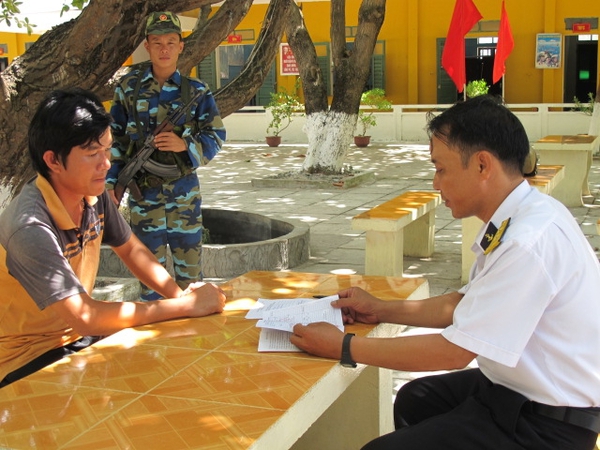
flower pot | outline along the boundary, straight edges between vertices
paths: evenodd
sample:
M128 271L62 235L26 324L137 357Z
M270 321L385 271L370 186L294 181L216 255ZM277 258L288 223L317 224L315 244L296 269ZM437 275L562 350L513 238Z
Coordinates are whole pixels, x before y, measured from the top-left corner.
M267 136L266 138L266 142L269 147L277 147L280 145L281 141L281 136Z
M370 141L370 136L354 136L354 142L357 147L365 147L369 145Z

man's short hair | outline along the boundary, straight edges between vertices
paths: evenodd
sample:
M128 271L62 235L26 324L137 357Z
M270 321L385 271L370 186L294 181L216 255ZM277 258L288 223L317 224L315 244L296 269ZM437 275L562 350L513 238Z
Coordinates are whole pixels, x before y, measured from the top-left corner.
M80 88L73 88L53 91L40 103L31 121L28 132L29 150L33 168L45 178L49 178L49 170L43 158L44 153L49 149L55 153L59 161L65 164L68 156L73 148L77 146L85 146L93 142L99 142L102 136L108 131L112 121L111 117L95 94Z
M432 112L428 116L427 130L430 138L435 137L441 139L450 147L457 149L461 154L463 165L466 167L472 155L481 150L487 150L496 156L508 170L519 171L521 174L525 159L529 153L530 147L529 140L522 124L518 118L505 106L500 98L489 95L481 95L456 104L438 115Z
M155 12L149 15L146 25L146 32L145 30L146 37L149 35L158 35L174 33L181 35L182 32L180 20L175 14L165 11L160 12Z

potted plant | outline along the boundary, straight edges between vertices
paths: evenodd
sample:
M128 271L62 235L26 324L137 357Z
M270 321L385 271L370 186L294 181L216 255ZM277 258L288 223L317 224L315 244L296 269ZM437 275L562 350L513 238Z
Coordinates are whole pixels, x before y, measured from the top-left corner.
M572 109L574 111L578 111L590 116L593 115L594 104L595 102L595 97L593 93L589 91L588 96L588 102L586 103L580 101L577 96L574 96L573 101L575 105Z
M477 97L475 96L483 95L487 94L489 90L489 87L487 83L483 78L479 80L473 80L468 82L466 86L465 93L468 98Z
M362 93L360 105L366 108L360 108L358 114L358 121L357 125L359 129L359 133L354 138L355 145L359 147L365 147L369 145L370 141L370 136L367 136L367 132L370 127L376 126L377 122L375 112L379 110L388 111L392 109L392 103L385 98L385 91L380 88L375 88Z
M271 99L265 108L271 114L271 120L268 125L266 131L266 142L271 147L277 147L281 142L281 138L280 133L288 127L293 120L295 114L302 113L304 109L303 105L296 94L287 92L284 88L275 92L271 93Z

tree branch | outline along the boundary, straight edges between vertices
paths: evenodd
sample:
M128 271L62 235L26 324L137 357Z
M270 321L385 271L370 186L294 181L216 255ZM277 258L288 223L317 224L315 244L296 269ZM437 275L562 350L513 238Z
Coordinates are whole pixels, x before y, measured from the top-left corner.
M353 49L350 53L346 51L345 42L341 43L338 38L335 45L339 47L332 50L333 54L338 56L334 59L333 82L333 97L331 109L335 111L345 112L351 114L356 114L359 108L361 95L369 75L371 58L373 54L378 34L384 20L386 0L363 0L359 9L358 26ZM338 12L334 15L332 10L332 30L339 34L342 27L344 14ZM332 0L332 8L334 3L342 2L344 0ZM335 38L332 34L332 47Z
M226 116L237 110L251 99L266 77L276 56L283 33L283 30L289 14L289 0L271 0L267 10L263 24L256 43L241 73L232 81L215 93L215 99L219 107L222 116Z
M204 27L195 28L191 34L185 38L185 45L184 50L178 62L178 67L182 73L188 74L192 68L212 52L237 26L245 16L249 10L253 0L226 0L212 17L206 20Z
M315 47L304 22L302 13L299 7L292 0L288 0L290 4L290 15L286 27L286 32L287 40L297 61L304 94L305 104L305 111L307 115L317 112L327 111L328 107L327 92L327 87L321 70L318 63L318 58Z

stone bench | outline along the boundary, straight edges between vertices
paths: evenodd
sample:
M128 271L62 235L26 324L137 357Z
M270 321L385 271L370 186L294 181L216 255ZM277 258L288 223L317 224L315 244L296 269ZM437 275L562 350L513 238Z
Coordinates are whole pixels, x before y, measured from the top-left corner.
M590 195L588 183L588 174L591 166L593 153L597 152L600 144L600 137L591 135L549 135L535 142L533 146L537 153L541 164L550 165L563 165L565 172L564 180L551 195L568 207L583 206L582 196Z
M429 257L434 251L435 217L435 208L441 204L441 197L439 193L431 191L408 191L352 218L352 226L354 230L366 231L365 264L365 275L402 276L403 272L403 256Z
M475 255L471 249L471 247L477 235L483 224L481 220L476 217L468 217L461 220L462 226L462 264L461 281L464 283L468 282L470 270L475 260ZM530 185L536 188L541 192L545 194L554 196L557 187L564 182L565 174L564 167L559 165L539 165L536 176L526 178Z

